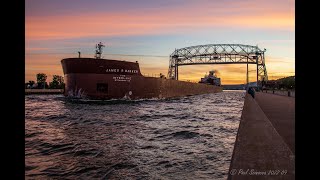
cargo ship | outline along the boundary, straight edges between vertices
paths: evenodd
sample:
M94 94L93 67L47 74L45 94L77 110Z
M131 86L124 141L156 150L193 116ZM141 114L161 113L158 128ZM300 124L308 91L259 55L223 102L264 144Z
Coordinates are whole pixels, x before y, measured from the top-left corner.
M103 44L99 42L96 46L95 58L84 58L80 57L80 51L79 53L79 57L75 58L66 58L61 60L65 82L64 96L72 98L80 98L104 100L113 99L132 99L168 98L177 97L200 94L222 92L222 87L200 83L195 83L171 79L167 79L162 74L158 77L146 77L141 74L139 63L119 60L107 59L102 59L101 57Z
M212 85L221 86L221 79L217 77L217 74L215 70L211 70L210 72L209 70L209 75L205 75L204 78L200 78L202 79L198 82L201 83L210 84Z

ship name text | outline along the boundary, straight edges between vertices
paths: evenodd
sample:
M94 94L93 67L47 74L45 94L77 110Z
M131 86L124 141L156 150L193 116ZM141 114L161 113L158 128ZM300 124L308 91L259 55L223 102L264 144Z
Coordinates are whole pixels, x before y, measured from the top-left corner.
M139 70L127 69L106 69L107 74L108 72L119 73L131 73L136 74L140 71Z

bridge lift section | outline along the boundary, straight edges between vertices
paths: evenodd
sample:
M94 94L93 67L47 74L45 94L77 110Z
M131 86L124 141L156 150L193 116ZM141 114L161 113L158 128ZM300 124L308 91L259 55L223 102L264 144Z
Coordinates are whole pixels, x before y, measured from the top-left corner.
M181 66L190 65L213 64L247 64L247 77L248 75L248 64L257 64L256 74L257 72L257 85L261 86L262 82L267 82L268 78L267 71L265 63L265 54L266 49L262 50L257 46L246 45L238 44L209 44L205 45L192 46L178 49L176 49L170 56L168 74L168 78L178 80L178 67Z

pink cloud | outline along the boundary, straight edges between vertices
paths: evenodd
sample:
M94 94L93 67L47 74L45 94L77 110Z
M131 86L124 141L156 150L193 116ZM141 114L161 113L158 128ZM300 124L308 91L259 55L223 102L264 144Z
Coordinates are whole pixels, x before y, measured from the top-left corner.
M73 15L65 14L54 16L33 17L35 16L26 17L26 39L58 39L103 36L124 36L137 35L160 34L186 32L195 31L207 28L225 28L229 27L244 28L290 29L294 30L294 11L291 9L280 9L277 4L271 5L271 3L264 6L250 1L248 7L248 1L246 4L240 3L231 4L229 7L225 7L221 3L217 5L212 3L202 4L190 4L173 9L169 8L165 9L154 9L138 12L108 13L110 12L96 13L92 13Z

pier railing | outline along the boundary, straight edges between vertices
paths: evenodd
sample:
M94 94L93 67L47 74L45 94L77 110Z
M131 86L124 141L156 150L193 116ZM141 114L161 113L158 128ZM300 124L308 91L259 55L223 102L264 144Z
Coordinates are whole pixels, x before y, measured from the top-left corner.
M295 90L262 90L262 92L272 94L280 95L284 96L295 97Z

